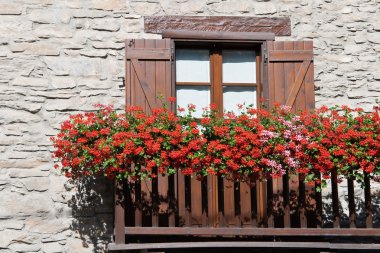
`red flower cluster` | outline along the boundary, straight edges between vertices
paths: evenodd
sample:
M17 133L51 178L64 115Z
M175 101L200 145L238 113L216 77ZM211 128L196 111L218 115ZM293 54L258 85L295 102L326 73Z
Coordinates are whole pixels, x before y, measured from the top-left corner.
M372 113L365 113L360 109L353 110L347 107L329 109L323 107L312 113L304 112L299 115L291 113L289 108L277 105L270 111L261 109L243 108L241 114L226 113L223 117L217 117L216 107L212 105L204 113L202 118L194 118L190 115L195 109L195 105L189 105L187 116L177 116L165 107L155 109L149 114L144 113L141 108L134 106L128 107L126 114L118 114L110 106L99 106L99 111L71 116L69 120L62 123L61 130L52 140L55 148L54 155L62 170L68 177L75 178L83 176L104 175L110 178L138 180L144 178L152 178L158 175L169 175L181 171L187 175L193 174L200 178L212 174L222 175L233 180L252 180L279 177L286 173L304 175L306 181L319 183L329 177L334 169L342 177L352 177L362 182L364 172L374 176L379 175L380 161L380 125L379 108L375 108ZM175 99L171 97L170 102L174 103Z

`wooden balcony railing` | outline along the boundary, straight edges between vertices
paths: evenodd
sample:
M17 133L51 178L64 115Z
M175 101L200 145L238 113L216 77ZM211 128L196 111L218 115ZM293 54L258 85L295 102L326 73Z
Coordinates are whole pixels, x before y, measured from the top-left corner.
M321 192L316 191L316 186L303 183L303 178L288 178L287 174L281 178L249 184L245 182L236 183L216 176L209 176L202 181L180 174L167 177L158 176L157 178L137 183L118 183L116 189L115 222L115 243L113 247L121 249L116 245L124 245L131 242L137 237L146 238L140 241L149 241L147 235L168 236L174 241L181 237L191 238L195 241L200 238L233 238L294 237L311 238L341 237L354 236L358 238L380 236L380 229L373 228L370 183L369 177L365 177L364 200L365 217L364 222L360 222L356 212L355 189L353 180L347 180L348 214L348 221L343 222L340 217L337 176L333 174L329 188L331 193L331 202L324 204ZM329 206L329 221L322 214L322 204ZM153 241L158 242L156 237Z

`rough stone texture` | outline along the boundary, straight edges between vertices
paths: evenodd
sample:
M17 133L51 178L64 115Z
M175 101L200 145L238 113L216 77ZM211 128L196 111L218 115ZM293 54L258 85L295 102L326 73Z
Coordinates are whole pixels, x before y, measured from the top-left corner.
M124 39L129 38L160 38L159 34L144 34L144 15L175 15L289 17L292 25L292 36L277 38L281 40L314 40L317 105L348 104L354 106L362 106L368 111L380 97L380 25L379 1L361 0L332 1L328 0L273 0L269 1L237 0L81 0L0 0L0 194L0 252L103 252L112 235L112 183L103 180L70 182L52 169L50 136L56 133L60 123L72 112L91 110L94 103L112 103L122 111L124 104L124 91L122 79L124 75ZM342 213L347 211L344 196L346 191L344 184L340 189L342 200ZM379 192L373 191L374 202L379 203ZM358 192L358 201L363 199L363 192ZM327 188L323 193L326 199L329 193Z

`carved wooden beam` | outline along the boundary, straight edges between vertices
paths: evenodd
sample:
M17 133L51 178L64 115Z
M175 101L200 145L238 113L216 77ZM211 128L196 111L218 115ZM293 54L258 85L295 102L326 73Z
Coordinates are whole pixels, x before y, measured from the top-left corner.
M262 17L224 16L144 16L144 31L147 33L160 33L165 30L183 30L206 31L217 31L240 32L269 32L273 33L277 36L291 36L291 25L290 18L286 17L278 17L274 18Z

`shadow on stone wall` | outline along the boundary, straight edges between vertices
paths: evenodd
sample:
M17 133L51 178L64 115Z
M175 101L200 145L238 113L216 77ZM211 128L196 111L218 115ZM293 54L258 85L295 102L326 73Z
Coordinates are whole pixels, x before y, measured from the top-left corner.
M69 202L69 206L72 210L73 219L71 229L79 234L85 248L93 248L92 252L104 252L107 244L111 241L113 230L113 182L103 178L86 178L70 182L69 183L74 193L74 194Z
M363 196L355 196L355 203L356 225L359 228L365 228L366 226L365 202ZM333 214L332 199L332 194L330 193L323 197L323 222L324 227L332 227L333 225L332 212ZM376 191L371 193L372 202L373 224L373 228L380 228L380 191ZM342 228L349 228L349 224L348 207L343 208L341 200L339 202L339 210L341 222L340 223ZM348 196L346 195L344 199L345 202L348 203Z

